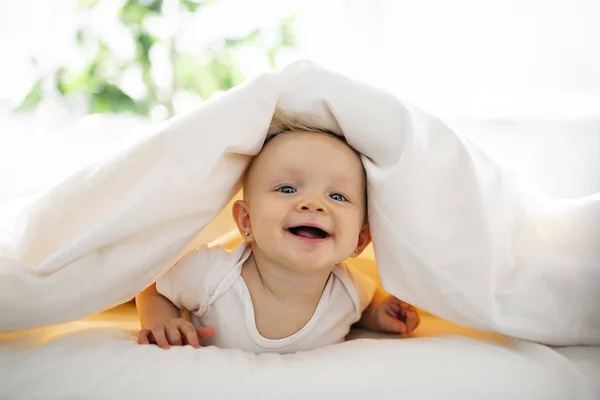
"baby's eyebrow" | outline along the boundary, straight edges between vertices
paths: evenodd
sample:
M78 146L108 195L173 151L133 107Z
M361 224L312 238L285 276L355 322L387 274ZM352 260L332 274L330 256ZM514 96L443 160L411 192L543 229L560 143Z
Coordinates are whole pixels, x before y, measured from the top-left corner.
M296 174L290 174L280 170L281 171L272 172L269 176L264 178L263 181L268 183L269 186L280 184L296 184L301 178Z

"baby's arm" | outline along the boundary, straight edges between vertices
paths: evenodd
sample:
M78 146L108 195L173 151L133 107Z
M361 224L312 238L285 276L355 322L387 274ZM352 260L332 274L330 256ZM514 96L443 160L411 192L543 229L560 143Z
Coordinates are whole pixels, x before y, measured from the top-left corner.
M142 329L150 329L157 324L166 322L180 317L179 309L169 300L158 292L156 289L156 284L153 284L136 297L136 303Z
M156 285L154 284L136 296L136 303L141 324L142 329L139 333L139 344L156 344L160 347L164 348L168 348L172 345L178 346L188 344L194 347L200 347L200 340L209 338L215 334L212 328L197 328L190 322L180 317L179 309L169 300L156 290Z

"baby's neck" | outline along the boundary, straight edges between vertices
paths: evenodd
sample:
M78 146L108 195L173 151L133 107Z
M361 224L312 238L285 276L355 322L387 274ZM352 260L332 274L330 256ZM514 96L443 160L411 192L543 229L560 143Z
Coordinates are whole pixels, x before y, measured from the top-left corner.
M326 268L308 272L300 272L274 262L266 257L261 256L260 252L253 252L252 256L247 260L250 275L255 271L257 277L261 282L265 290L282 303L295 306L310 305L316 305L321 296L333 268Z

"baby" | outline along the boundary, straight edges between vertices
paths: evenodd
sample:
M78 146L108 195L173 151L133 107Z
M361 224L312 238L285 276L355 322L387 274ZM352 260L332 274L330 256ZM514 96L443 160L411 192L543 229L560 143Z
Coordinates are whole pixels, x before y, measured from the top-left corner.
M213 345L220 348L234 348L256 353L272 352L292 353L343 342L353 325L374 331L395 333L405 337L417 327L420 318L413 307L383 292L366 276L343 264L348 257L357 257L371 241L366 212L366 178L359 155L338 136L298 123L277 110L272 126L280 132L267 141L248 169L244 181L244 198L233 205L232 214L245 242L230 253L220 247L202 247L187 254L153 285L137 296L137 303L142 329L139 334L139 344L155 344L163 348L173 345ZM191 312L191 322L180 317L180 309Z

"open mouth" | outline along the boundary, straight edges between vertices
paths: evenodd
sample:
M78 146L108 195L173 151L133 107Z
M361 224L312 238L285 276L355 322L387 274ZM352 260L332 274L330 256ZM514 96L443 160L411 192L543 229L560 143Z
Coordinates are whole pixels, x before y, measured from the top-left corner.
M322 229L317 227L307 226L298 226L292 227L287 229L287 231L296 236L309 239L324 239L330 237L331 235Z

